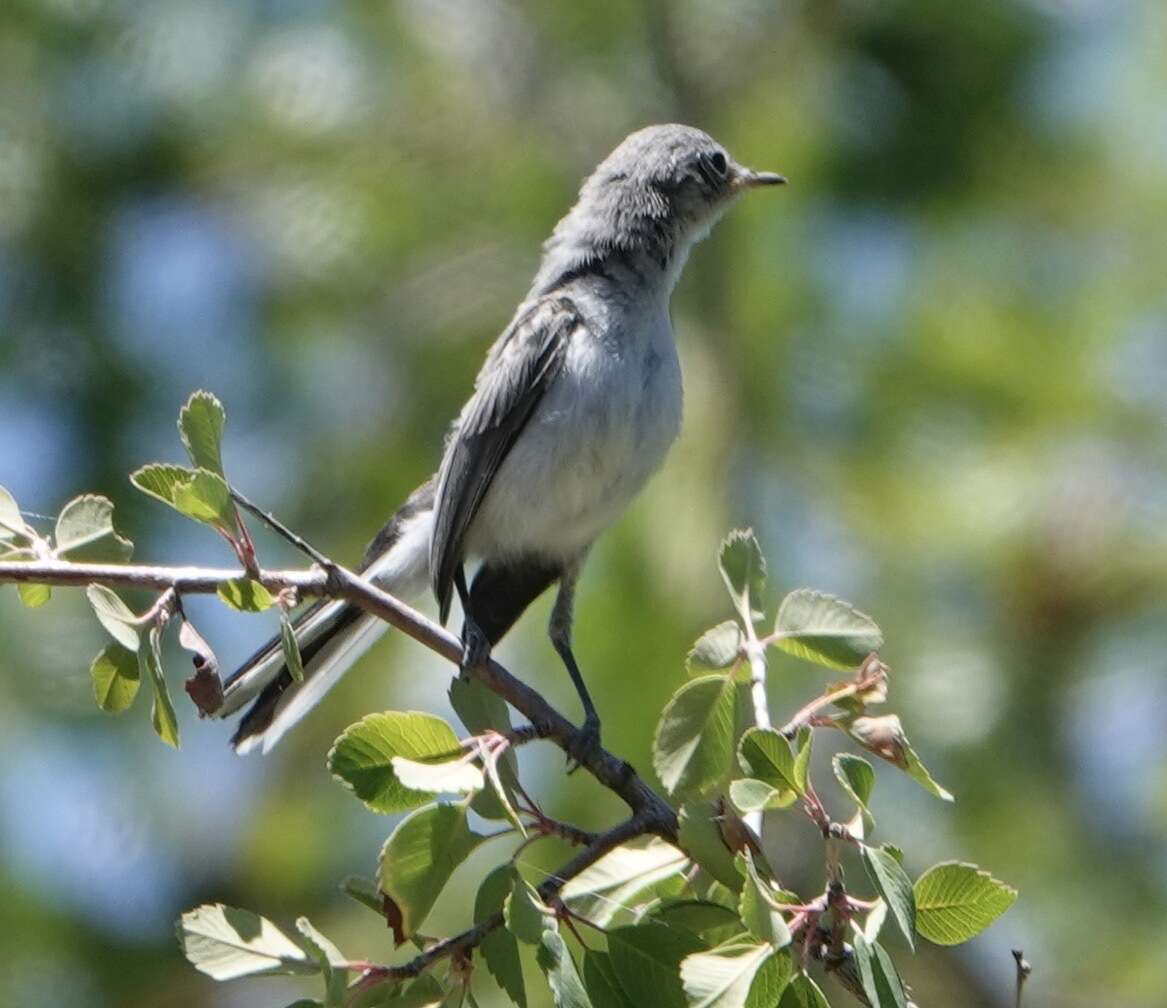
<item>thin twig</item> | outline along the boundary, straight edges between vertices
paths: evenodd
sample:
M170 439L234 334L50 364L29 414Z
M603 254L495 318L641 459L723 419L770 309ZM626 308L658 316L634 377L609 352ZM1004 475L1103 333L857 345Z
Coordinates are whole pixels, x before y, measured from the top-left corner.
M270 512L263 509L251 501L232 486L229 493L237 504L252 514L292 545L318 563L326 567L332 565L330 559L285 525Z

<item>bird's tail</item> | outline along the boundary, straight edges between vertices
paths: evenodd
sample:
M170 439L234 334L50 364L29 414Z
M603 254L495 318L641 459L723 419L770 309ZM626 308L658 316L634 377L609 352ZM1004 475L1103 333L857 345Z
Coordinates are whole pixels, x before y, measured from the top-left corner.
M226 680L223 702L216 715L225 718L252 701L230 742L240 754L259 747L265 753L318 704L326 694L388 628L384 622L346 601L319 601L298 618L293 627L304 668L303 681L295 682L287 668L279 636L271 639ZM417 490L371 543L360 570L387 591L401 598L414 598L429 582L429 545L432 522L432 481Z

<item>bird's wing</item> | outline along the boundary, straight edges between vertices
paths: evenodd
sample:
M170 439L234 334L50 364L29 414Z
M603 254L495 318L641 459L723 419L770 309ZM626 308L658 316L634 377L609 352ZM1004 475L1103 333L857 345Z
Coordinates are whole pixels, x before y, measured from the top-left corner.
M446 447L438 478L435 518L431 542L431 575L443 622L448 614L455 574L464 560L464 538L495 476L544 393L562 368L572 331L583 321L571 299L558 296L539 299L520 313L492 347L476 381L475 391L465 407Z

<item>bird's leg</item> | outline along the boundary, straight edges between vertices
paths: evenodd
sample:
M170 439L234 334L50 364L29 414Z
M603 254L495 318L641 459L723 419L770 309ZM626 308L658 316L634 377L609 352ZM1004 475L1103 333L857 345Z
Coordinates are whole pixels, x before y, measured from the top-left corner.
M459 566L453 580L463 608L464 617L461 632L462 654L460 667L463 672L483 667L489 661L491 652L491 643L488 636L474 619L470 602L470 594L467 587L463 568Z
M575 587L579 568L575 565L563 573L548 629L550 639L566 668L581 700L585 716L577 744L577 752L572 754L577 765L599 748L601 723L599 716L585 683L571 648L571 636L573 620Z

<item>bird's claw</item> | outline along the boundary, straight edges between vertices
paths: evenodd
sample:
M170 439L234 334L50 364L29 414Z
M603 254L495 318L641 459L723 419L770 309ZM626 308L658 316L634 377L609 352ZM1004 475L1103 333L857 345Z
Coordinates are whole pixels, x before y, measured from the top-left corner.
M461 667L462 671L480 668L486 665L490 659L491 649L490 641L476 623L466 619L463 625L461 637L462 647Z

